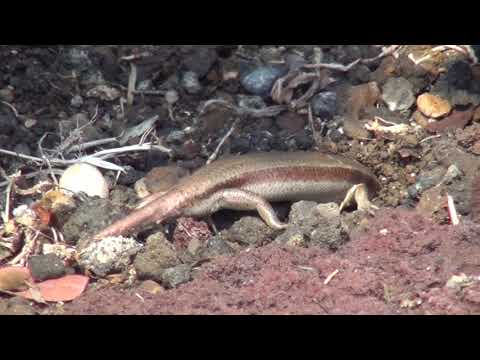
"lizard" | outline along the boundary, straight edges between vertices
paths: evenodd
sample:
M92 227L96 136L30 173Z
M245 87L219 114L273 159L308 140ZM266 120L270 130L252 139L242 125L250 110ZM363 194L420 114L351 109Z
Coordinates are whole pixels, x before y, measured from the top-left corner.
M310 200L324 203L331 202L339 202L341 211L354 200L359 209L371 212L378 208L370 202L369 198L375 195L380 188L380 184L372 172L358 162L339 155L305 151L291 152L275 152L270 152L231 156L215 161L180 179L178 183L166 192L152 194L143 200L132 213L108 226L95 235L94 239L98 240L106 237L123 235L134 232L143 224L152 223L160 223L166 220L181 216L203 217L222 209L243 210L257 210L260 216L267 225L275 229L283 229L288 226L279 220L269 202Z

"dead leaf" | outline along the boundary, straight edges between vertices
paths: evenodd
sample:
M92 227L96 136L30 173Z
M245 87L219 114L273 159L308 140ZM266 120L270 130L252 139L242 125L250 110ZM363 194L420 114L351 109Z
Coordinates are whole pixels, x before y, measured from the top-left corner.
M67 275L61 278L48 280L35 284L42 298L48 302L71 301L80 296L83 292L88 284L89 278L82 275ZM19 296L33 300L35 295L29 290L16 293Z

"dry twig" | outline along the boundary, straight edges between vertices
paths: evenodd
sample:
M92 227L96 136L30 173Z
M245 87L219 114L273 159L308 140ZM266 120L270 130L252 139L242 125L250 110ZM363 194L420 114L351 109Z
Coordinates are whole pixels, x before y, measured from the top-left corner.
M130 64L131 70L129 78L127 96L127 105L130 107L133 103L134 97L134 93L133 93L135 89L137 78L137 69L136 65L132 62Z
M248 116L256 118L267 117L271 117L276 116L282 112L287 110L289 108L285 105L279 105L271 106L261 109L245 108L236 106L224 100L218 99L212 99L205 102L200 109L199 115L203 115L210 106L215 105L220 105L225 107L234 111L237 116Z
M209 164L216 159L221 148L225 142L231 135L235 129L239 121L239 119L236 119L233 123L229 130L222 138L217 146L215 150L212 154L208 159L206 163L207 165Z

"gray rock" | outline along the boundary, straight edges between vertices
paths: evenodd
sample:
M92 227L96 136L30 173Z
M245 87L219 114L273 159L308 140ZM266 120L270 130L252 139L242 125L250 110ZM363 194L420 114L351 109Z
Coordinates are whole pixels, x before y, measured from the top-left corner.
M15 94L12 88L10 87L6 87L2 89L0 89L0 100L8 102L13 102L15 97Z
M185 138L185 132L181 130L174 130L170 132L166 138L166 142L169 143L175 143L179 144L184 142Z
M161 283L166 288L174 288L181 284L185 283L191 280L191 267L186 264L182 264L171 268L166 269L163 271Z
M18 143L20 144L16 144L13 150L18 153L21 154L27 155L31 155L31 151L29 146L27 144L23 143Z
M134 261L134 266L136 270L138 278L145 280L147 279L161 282L163 273L165 269L173 267L180 264L181 261L175 249L174 245L167 240L162 233L158 232L148 237L144 249L139 253L137 255Z
M138 203L138 196L133 188L124 184L120 184L120 181L118 181L114 189L110 192L109 199L113 204L123 204L126 206L135 207ZM127 172L124 182L129 184L129 185L133 184L134 178L127 179L129 176Z
M9 134L15 131L18 125L18 121L17 120L13 114L0 114L0 134Z
M146 79L144 80L139 82L137 86L136 87L137 90L140 91L152 90L153 88L152 79Z
M357 85L369 82L371 74L371 72L367 65L361 64L360 64L351 69L348 73L348 78L353 85Z
M187 93L192 94L197 94L201 92L202 91L202 87L199 80L198 74L192 71L188 71L183 73L180 84L184 88Z
M435 83L430 91L431 94L436 95L448 101L453 107L459 105L467 105L471 104L474 106L478 106L480 103L480 94L476 92L469 90L461 89L450 86L449 81L446 76L441 76Z
M84 269L88 270L99 276L103 277L109 274L125 271L130 264L133 256L142 248L142 244L138 243L132 238L126 238L120 236L116 237L109 237L105 238L100 241L91 243L83 249L80 253L78 261L79 265Z
M28 264L32 277L37 281L42 281L62 277L65 273L65 267L63 261L59 257L54 254L43 255L33 256L29 258Z
M305 247L307 243L307 240L304 233L298 226L293 226L288 228L273 241L280 245L284 245L294 247Z
M78 47L72 47L66 54L64 61L65 66L71 70L76 70L77 72L81 72L89 69L92 65L87 49L82 49Z
M335 92L321 92L312 98L311 102L312 112L314 115L319 117L324 120L328 120L332 119L336 112L337 96Z
M129 165L124 165L126 166L123 166L126 172L127 173L121 174L123 175L118 178L117 184L124 185L128 186L133 184L142 178L146 175L145 172L139 171L137 170L133 167ZM124 190L126 189L122 189L122 193ZM113 189L112 192L114 191Z
M166 100L168 104L172 105L178 101L179 99L179 95L177 91L173 89L169 89L165 94L165 100Z
M290 53L285 56L285 62L286 62L288 66L290 71L293 71L298 70L306 64L307 64L307 62L304 57L294 53Z
M266 105L262 97L258 96L238 95L237 98L238 106L243 108L256 109L262 109L266 107Z
M382 98L387 105L390 111L403 111L408 109L412 107L415 102L415 97L412 84L406 79L401 77L395 78L389 78L383 87Z
M464 61L457 61L451 65L448 70L446 77L449 85L455 88L465 90L469 89L473 78L472 70L470 64Z
M82 106L83 104L83 98L79 95L78 94L72 97L70 104L71 102L71 106L78 108Z
M194 48L192 53L184 58L183 64L188 70L197 74L198 78L202 78L206 76L212 67L215 63L217 59L217 53L214 49L204 46L198 46Z
M86 86L91 86L105 84L105 80L100 70L93 63L90 55L90 51L89 47L73 46L67 51L61 54L60 62L67 72L75 71L79 79L81 85Z
M84 246L88 245L88 240L89 236L103 229L115 221L127 215L127 210L114 205L109 201L98 198L90 198L86 201L82 202L68 218L63 225L62 230L67 244L72 245L77 245L79 250Z
M233 137L231 141L231 152L234 153L247 153L245 152L251 151L252 145L252 139L249 137L243 136L241 137Z
M417 176L416 183L408 187L407 191L408 191L410 198L414 199L418 197L426 190L440 183L440 182L445 174L445 169L442 167L437 167L429 171L423 171Z
M248 72L243 76L242 76L240 81L245 90L252 94L257 95L264 97L268 97L275 82L279 78L283 76L288 72L288 68L284 66L278 66L271 65L267 66L262 66L257 68L252 71Z
M223 238L222 232L214 236L205 243L202 248L198 250L197 254L200 259L211 259L219 256L226 255L233 255L235 252L234 248L227 243Z
M235 222L224 234L225 239L228 241L235 242L244 245L262 245L272 240L275 230L266 225L261 219L254 217L246 216Z
M295 236L298 238L301 232L306 239L306 243L310 246L322 246L335 249L348 240L348 235L342 223L338 205L334 203L321 204L317 205L317 203L308 201L301 201L293 204L289 217L291 226L298 229L296 235L294 231L289 237ZM285 241L282 238L274 240L278 242ZM300 238L298 243L303 244Z

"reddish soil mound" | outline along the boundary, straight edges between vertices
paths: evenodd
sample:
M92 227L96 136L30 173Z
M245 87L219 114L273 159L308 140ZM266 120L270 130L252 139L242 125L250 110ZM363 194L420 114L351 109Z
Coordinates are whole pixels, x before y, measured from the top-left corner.
M367 232L357 235L336 254L321 248L299 249L287 249L271 244L264 247L242 252L233 257L221 257L208 264L204 264L193 281L178 288L153 295L138 289L122 290L115 287L89 292L74 302L65 306L66 313L76 314L277 314L395 314L436 313L463 314L480 312L480 285L478 279L480 264L480 227L470 224L455 227L435 224L413 212L402 210L387 210L376 218ZM471 276L470 281L451 289L445 285L451 276L463 274ZM324 281L337 269L337 273L325 286Z

